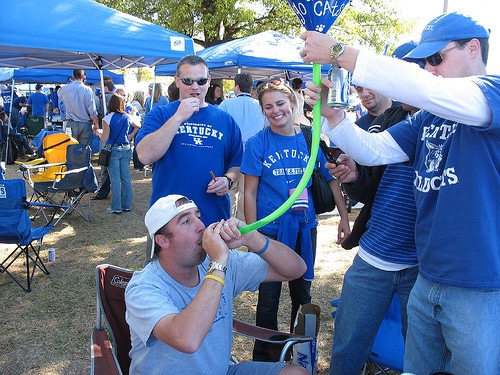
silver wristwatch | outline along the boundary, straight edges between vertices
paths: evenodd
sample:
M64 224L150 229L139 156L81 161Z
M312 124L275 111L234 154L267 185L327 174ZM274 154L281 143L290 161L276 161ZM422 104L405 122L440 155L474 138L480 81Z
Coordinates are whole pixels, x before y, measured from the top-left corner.
M333 66L337 68L339 67L338 63L338 59L340 55L344 52L346 46L342 43L338 42L334 44L333 44L330 49L330 54L332 63L332 67Z
M211 261L208 266L207 270L207 274L211 274L212 273L216 270L222 271L225 274L227 270L227 267L224 265L214 261Z

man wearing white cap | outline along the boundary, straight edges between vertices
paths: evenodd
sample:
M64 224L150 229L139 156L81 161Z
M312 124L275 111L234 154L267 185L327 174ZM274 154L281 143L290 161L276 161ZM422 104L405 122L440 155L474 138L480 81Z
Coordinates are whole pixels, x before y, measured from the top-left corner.
M304 274L306 267L302 259L290 248L255 231L242 235L238 229L245 223L234 218L214 223L206 227L201 220L201 214L195 203L182 195L170 195L157 200L146 213L145 223L153 243L151 251L155 258L144 269L135 273L126 289L127 319L131 332L132 349L129 354L132 360L130 374L167 374L173 371L178 374L308 374L304 368L281 363L245 362L229 366L232 341L232 327L233 299L244 290L255 291L262 281L282 281L294 279ZM248 252L228 250L242 246L248 247Z
M341 111L322 106L322 113L329 121L322 129L334 142L360 164L373 165L407 162L414 168L413 187L417 211L415 237L419 274L408 301L408 327L405 350L404 371L424 375L439 370L448 370L455 374L500 374L500 258L499 254L500 234L500 75L486 75L489 31L471 18L459 13L446 13L430 21L423 30L419 44L407 57L424 60L424 71L415 65L348 47L325 35L313 32L304 32L305 48L300 52L306 62L335 63L352 72L354 84L365 85L401 101L423 109L412 117L378 134L367 133L353 126ZM307 92L311 106L320 96L322 88L309 82ZM330 83L323 79L323 86L331 87ZM347 173L353 165L343 165Z

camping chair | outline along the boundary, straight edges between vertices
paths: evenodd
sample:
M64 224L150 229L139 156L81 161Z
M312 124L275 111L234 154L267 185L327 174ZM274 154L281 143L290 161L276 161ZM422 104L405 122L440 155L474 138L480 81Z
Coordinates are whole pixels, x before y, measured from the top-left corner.
M9 244L15 244L16 248L0 263L0 273L5 273L11 278L26 292L31 292L33 278L37 267L47 276L49 272L39 255L43 240L43 238L52 228L51 223L44 226L32 228L30 219L26 209L30 205L26 200L26 184L22 179L0 180L0 210L2 218L0 221L0 243ZM20 280L9 269L18 258L23 259L26 270L26 286L22 284ZM38 242L36 248L33 244L34 240Z
M84 219L89 223L91 220L90 212L91 208L90 192L94 192L98 189L97 180L91 162L91 147L80 144L70 144L66 150L66 162L61 166L65 167L60 171L54 173L55 177L53 181L47 182L34 182L33 189L36 195L43 198L45 202L53 205L53 209L63 211L54 223L54 227L66 215L75 211ZM87 194L87 203L83 205L83 197Z
M78 144L78 141L64 133L53 133L46 136L42 139L43 151L43 157L28 162L18 163L23 174L24 177L32 187L34 183L41 182L51 182L55 179L56 173L60 172L65 169L64 165L66 161L66 149L71 144Z
M66 137L58 136L60 137L52 137L48 139L49 143L44 144L44 139L49 136L56 133L64 133L62 130L56 129L49 125L46 129L42 129L35 138L32 139L31 142L32 147L35 149L39 157L44 157L45 154L44 147L48 147L49 149L59 142L59 139L64 140L71 139L69 135ZM71 143L77 143L76 139L72 139Z
M130 334L129 327L125 319L125 289L133 274L132 270L106 264L96 266L96 273L95 277L96 287L96 296L97 320L91 336L91 374L111 374L128 374L131 361L127 353L131 350ZM103 323L105 324L107 330L105 330Z
M26 121L26 134L28 138L28 139L32 139L44 128L45 124L45 120L43 116L27 116Z
M366 375L380 375L378 374L388 375L396 371L403 372L404 348L404 339L402 333L401 306L398 294L394 293L393 298L386 314L380 326L374 341L369 357L363 366L361 374ZM338 307L339 298L330 302L333 307ZM335 311L331 313L335 319Z
M96 275L97 321L91 337L91 375L107 374L128 374L131 360L128 355L131 348L129 327L125 319L126 308L124 295L126 287L133 274L132 270L106 264L96 266ZM255 339L281 344L284 346L279 359L283 361L287 353L295 343L311 341L311 337L289 334L258 327L233 319L233 332ZM273 337L282 338L274 341ZM103 321L106 327L104 328Z
M23 174L23 176L32 188L34 188L35 183L51 183L56 179L56 174L64 170L66 161L66 150L69 144L78 144L79 142L64 133L47 134L42 140L43 152L39 154L43 156L31 161L23 162L15 162L20 165L20 170ZM30 202L49 203L43 193L33 189L33 194L29 200ZM39 208L32 217L34 219L41 213L44 217L46 222L49 222L49 219L42 208Z

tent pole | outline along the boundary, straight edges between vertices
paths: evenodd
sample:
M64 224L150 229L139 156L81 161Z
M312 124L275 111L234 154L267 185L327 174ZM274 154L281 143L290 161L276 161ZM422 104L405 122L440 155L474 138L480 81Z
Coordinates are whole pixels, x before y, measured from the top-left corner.
M153 106L153 99L155 94L156 82L156 77L155 66L152 68L154 69L154 73L153 84L152 93L150 99L150 106L149 110L152 110Z
M11 118L13 105L13 101L15 80L13 77L11 83L10 111L8 116L7 117L7 134L5 148L5 160L2 160L1 163L2 173L5 178L6 170L6 166L8 163L8 155L10 143L10 135L12 127L11 124Z
M103 70L101 69L99 69L100 80L101 86L101 98L103 105L103 116L106 116L107 112L107 105L105 96L104 85L103 74Z

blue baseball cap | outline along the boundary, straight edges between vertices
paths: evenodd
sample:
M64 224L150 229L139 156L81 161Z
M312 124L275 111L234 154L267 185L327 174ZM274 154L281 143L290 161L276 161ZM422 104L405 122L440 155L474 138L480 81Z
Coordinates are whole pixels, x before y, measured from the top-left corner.
M410 41L399 46L394 50L391 56L395 58L401 59L406 61L407 60L405 56L411 52L417 47L417 43L414 41Z
M456 40L474 38L489 38L489 31L472 18L460 13L452 12L454 13L445 13L435 18L427 24L422 32L419 44L415 49L405 56L405 58L423 59L434 54L439 51L449 43Z

